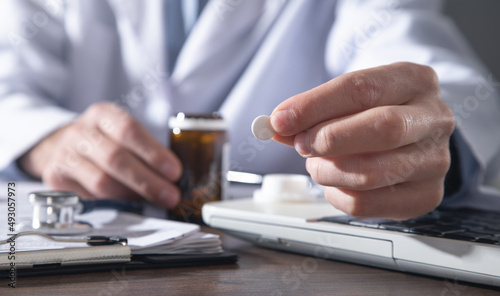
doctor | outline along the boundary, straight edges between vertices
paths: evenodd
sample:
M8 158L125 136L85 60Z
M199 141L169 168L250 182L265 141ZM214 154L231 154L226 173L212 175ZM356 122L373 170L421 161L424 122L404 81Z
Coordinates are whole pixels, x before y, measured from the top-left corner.
M446 203L478 203L470 194L498 180L500 137L491 137L499 132L500 120L496 83L479 64L453 25L439 13L440 2L435 0L370 1L366 0L309 1L293 0L211 0L203 7L205 1L150 0L22 1L2 1L0 53L0 167L5 178L39 178L53 188L76 191L87 198L118 196L128 198L144 197L166 208L172 208L179 200L179 192L173 184L180 176L183 167L167 148L167 118L177 112L221 112L230 125L232 148L231 169L258 172L309 172L318 183L325 185L325 196L331 204L351 215L403 219L424 214L440 204L444 195ZM258 115L271 113L273 126L278 133L270 143L256 141L249 132L250 121Z

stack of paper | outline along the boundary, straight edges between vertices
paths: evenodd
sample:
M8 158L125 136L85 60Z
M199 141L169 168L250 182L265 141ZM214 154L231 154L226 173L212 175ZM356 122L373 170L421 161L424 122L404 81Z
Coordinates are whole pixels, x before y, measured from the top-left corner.
M0 245L0 269L8 269L15 263L16 268L30 268L37 265L51 264L72 265L125 262L130 260L133 255L204 254L218 254L223 252L220 239L217 235L202 233L198 225L147 217L114 210L96 210L86 214L77 216L76 220L90 223L93 227L92 232L70 237L79 238L93 235L106 236L120 236L128 239L128 246L117 245L92 247L84 243L66 242L56 242L34 235L22 236L17 238L14 244L9 243ZM17 195L16 221L31 219L31 208L27 202L27 196ZM0 223L0 241L7 239L12 232L5 220L4 223ZM0 196L0 213L7 213L7 196ZM11 256L14 250L15 257Z
M207 234L199 231L199 226L194 224L171 221L160 219L143 217L135 214L120 212L112 210L99 210L88 214L80 216L79 220L92 223L94 229L83 237L92 235L113 236L120 236L128 239L128 246L115 245L109 246L91 247L84 243L64 242L56 242L35 235L21 236L15 240L15 261L8 255L11 251L11 244L0 245L0 269L8 269L11 262L15 262L17 268L30 268L35 265L59 263L64 265L75 264L94 264L100 262L105 263L129 261L131 255L159 254L163 255L170 254L217 254L223 252L219 236L212 234ZM57 236L61 238L79 238L83 236L79 235L75 237L67 237ZM6 233L4 227L0 227L0 233ZM2 235L0 241L10 237Z
M221 243L218 235L208 234L201 232L199 226L195 224L145 217L129 213L119 212L112 210L99 210L80 216L79 220L92 223L94 228L90 235L117 236L126 237L133 254L199 254L218 253L222 252Z

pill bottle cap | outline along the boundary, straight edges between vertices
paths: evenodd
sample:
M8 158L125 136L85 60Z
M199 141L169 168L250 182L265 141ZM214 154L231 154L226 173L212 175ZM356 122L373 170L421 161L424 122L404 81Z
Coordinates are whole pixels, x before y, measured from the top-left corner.
M177 128L183 130L196 130L209 131L227 130L227 124L220 115L220 114L215 112L210 114L187 114L180 112L175 116L170 117L169 122L169 128L172 129Z

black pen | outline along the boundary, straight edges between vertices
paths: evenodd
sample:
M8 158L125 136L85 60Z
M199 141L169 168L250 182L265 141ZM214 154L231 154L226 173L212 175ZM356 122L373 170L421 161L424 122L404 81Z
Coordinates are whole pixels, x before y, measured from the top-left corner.
M26 231L28 232L23 232L16 234L5 240L0 241L0 245L9 243L13 241L17 238L21 236L34 235L40 236L45 238L56 242L77 243L85 243L91 246L114 245L118 244L126 246L128 243L127 239L122 237L116 236L91 236L80 238L56 238L52 236L43 233L31 231Z

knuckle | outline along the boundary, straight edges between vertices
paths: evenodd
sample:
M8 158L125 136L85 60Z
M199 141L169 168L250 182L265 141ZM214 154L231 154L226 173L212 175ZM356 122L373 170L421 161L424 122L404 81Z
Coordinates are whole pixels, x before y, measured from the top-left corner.
M392 108L384 108L384 112L379 112L377 117L375 121L375 132L380 135L384 135L384 141L388 146L393 147L398 147L402 145L406 140L410 129L411 121L405 116Z
M144 176L140 174L135 170L126 170L127 178L129 182L132 189L145 197L151 198L155 198L159 195L160 187L157 183L152 181L148 181Z
M405 70L402 71L406 71L410 77L414 78L415 81L419 81L424 85L425 89L433 92L439 91L439 80L437 75L433 68L427 65L419 64L408 62L401 62L395 64Z
M434 194L432 195L431 196L429 209L432 210L438 207L441 203L443 199L444 193L444 182L440 182L440 183L436 185L436 189L434 190Z
M444 129L445 135L450 136L453 132L455 128L455 118L453 113L451 109L442 101L440 101L441 105L440 112L442 120L443 120L442 127Z
M155 149L143 149L143 158L147 160L147 162L153 165L155 165L162 164L164 159L160 152Z
M338 194L338 189L328 190L333 188L325 188L325 197L329 203L333 205L336 208L342 211L348 215L358 218L368 217L371 214L368 212L369 206L365 201L365 193L361 191L347 190L340 190L344 193Z
M319 164L314 158L310 158L306 160L306 169L314 181L319 184L324 185L324 181L322 177L324 174L321 173Z
M350 179L348 183L351 185L351 189L358 190L367 190L372 188L376 186L377 181L373 173L373 169L370 164L370 161L365 158L367 157L358 157L353 159L349 159L349 164L351 167L350 169L352 172Z
M90 185L92 187L90 191L96 195L98 197L108 197L113 194L113 191L111 187L110 189L112 182L112 178L102 171L99 171L101 172L95 174L92 181Z
M423 202L422 207L423 209L422 214L429 212L438 207L442 201L444 194L444 182L433 182L432 184L428 185L426 192L426 198Z
M70 124L69 129L72 131L81 131L86 128L86 126L84 120L82 118L84 117L82 116L77 119L77 120Z
M68 129L64 131L64 136L71 140L76 141L80 135L82 135L87 128L88 128L85 121L85 117L81 116L79 119L72 123Z
M115 171L122 171L126 168L127 164L127 152L119 147L120 146L116 146L112 148L111 148L104 154L104 158L103 160L105 165Z
M359 196L352 194L351 197L345 204L344 212L349 215L358 218L363 218L369 216L369 213L362 198Z
M341 187L350 190L364 191L380 187L382 183L382 175L383 169L376 158L369 156L360 156L353 158L338 158L334 160L330 159L314 158L307 159L306 164L306 168L313 180L317 183L326 186L332 186Z
M416 69L415 71L419 78L420 77L424 79L425 86L426 85L432 91L439 91L439 80L437 75L433 68L429 66L425 65L416 65Z
M311 153L315 155L326 156L330 155L333 152L337 150L334 146L334 142L332 138L333 132L330 125L326 126L321 128L315 133L311 130L306 131L311 135L307 138L312 138L312 142L310 143L311 149Z
M110 108L112 104L111 103L103 102L99 102L101 103L96 103L91 105L87 110L86 113L97 116L101 115L107 112Z
M431 211L438 207L441 203L443 199L444 191L443 185L442 187L441 185L439 189L438 187L434 194L430 196L428 208L427 210L430 212Z
M436 104L435 115L435 124L437 129L439 129L440 133L448 138L453 132L455 128L455 117L451 109L442 99L440 95L436 97L435 104Z
M353 187L352 189L359 190L369 190L377 187L378 183L379 183L378 179L375 175L370 172L366 172L360 171L359 173L354 175L352 179Z
M352 178L351 177L353 186L352 189L361 190L365 190L369 188L373 185L373 182L369 175L365 173L360 174L358 173L359 174L354 174Z
M116 137L121 140L124 141L131 141L135 138L137 137L137 124L133 118L127 115L128 116L123 116L120 121L117 125L116 132Z
M453 133L455 129L455 120L453 115L451 114L448 121L445 125L445 132L448 137L447 137L449 141L449 138Z
M68 163L67 157L59 158L55 157L50 159L41 174L42 181L51 187L55 189L59 189L66 185L71 178L71 174L73 173L73 163ZM60 157L64 152L56 149L56 153Z
M49 168L45 170L42 174L42 179L44 183L51 187L55 189L59 188L62 181L63 175L61 174L56 170L55 170L53 166L49 166Z
M380 84L374 79L368 75L364 73L357 73L354 75L349 75L346 82L350 90L350 94L349 98L351 99L354 106L358 106L362 110L366 110L371 108L377 105L380 98L381 91L382 89Z
M139 188L137 191L146 197L152 198L154 199L158 197L159 196L159 192L153 188L154 187L148 185L144 182L140 182L142 183L139 183Z
M439 149L441 150L438 152L436 170L442 174L440 175L445 175L448 171L450 167L451 163L451 159L450 152L448 147L444 147L446 148Z

